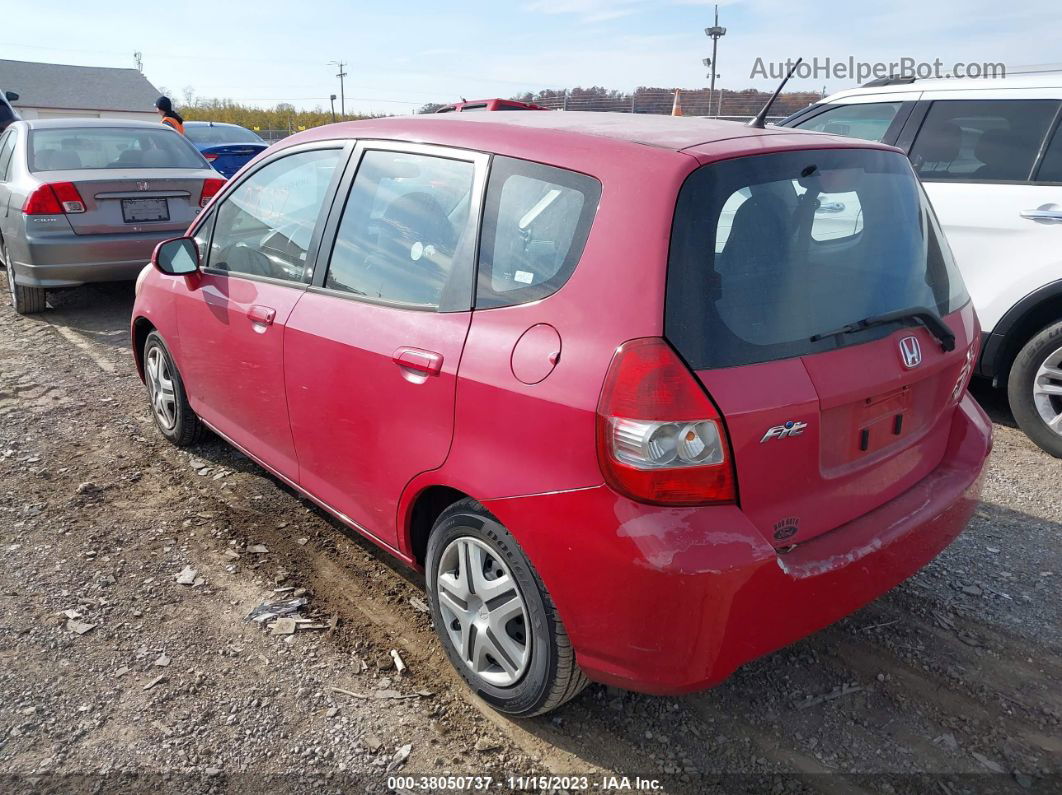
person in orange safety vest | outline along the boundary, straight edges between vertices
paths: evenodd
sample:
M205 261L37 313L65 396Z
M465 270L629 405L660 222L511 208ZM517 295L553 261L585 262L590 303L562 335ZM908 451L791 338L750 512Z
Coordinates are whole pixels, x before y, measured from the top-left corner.
M157 111L162 117L162 123L172 128L178 132L184 134L184 129L183 118L173 110L172 102L169 97L161 96L156 101L155 106Z

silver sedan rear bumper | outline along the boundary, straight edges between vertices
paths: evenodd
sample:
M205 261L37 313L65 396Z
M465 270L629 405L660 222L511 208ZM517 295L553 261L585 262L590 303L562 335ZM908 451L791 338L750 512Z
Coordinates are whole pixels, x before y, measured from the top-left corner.
M70 287L95 282L133 280L149 260L156 245L160 242L181 235L179 231L168 230L145 234L79 235L69 234L24 238L11 246L10 254L14 264L15 281L19 285L44 288Z

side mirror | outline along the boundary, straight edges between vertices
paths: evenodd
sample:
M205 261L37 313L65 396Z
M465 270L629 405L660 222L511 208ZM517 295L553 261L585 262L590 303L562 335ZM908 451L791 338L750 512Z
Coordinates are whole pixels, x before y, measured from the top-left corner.
M188 237L180 237L161 242L156 247L152 256L151 263L161 272L168 275L188 275L197 272L200 266L198 249L193 239Z
M6 99L10 102L14 102L20 99L20 95L18 93L10 91L5 91L5 95Z

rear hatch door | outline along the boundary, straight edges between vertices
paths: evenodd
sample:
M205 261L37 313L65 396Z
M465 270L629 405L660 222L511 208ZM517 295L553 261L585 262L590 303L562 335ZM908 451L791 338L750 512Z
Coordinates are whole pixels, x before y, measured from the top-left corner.
M741 509L779 548L806 540L865 514L909 488L939 464L946 447L951 415L970 373L977 322L940 230L905 157L873 148L797 151L726 161L702 167L688 180L679 198L669 266L666 335L698 376L723 414L733 449ZM911 307L928 308L944 321L956 339L951 351L915 318L845 330L860 320Z

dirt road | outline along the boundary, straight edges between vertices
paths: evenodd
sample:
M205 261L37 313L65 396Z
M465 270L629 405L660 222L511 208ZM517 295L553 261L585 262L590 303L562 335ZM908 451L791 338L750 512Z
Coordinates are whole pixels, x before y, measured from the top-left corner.
M189 452L176 451L155 433L126 348L131 286L72 290L44 315L24 319L0 305L0 786L7 791L45 786L191 790L384 791L393 773L415 779L394 784L418 792L418 775L491 775L491 789L604 789L616 775L651 779L666 792L902 792L1047 791L1062 784L1062 462L1048 458L1014 429L1002 400L983 389L998 432L983 504L969 530L922 574L838 625L748 666L716 690L681 698L654 698L593 687L553 716L515 723L497 716L471 698L434 641L418 580L216 439ZM301 615L321 628L274 636L244 617L277 589L307 589ZM576 775L569 781L509 782L508 776ZM409 668L404 675L394 670L392 648Z

